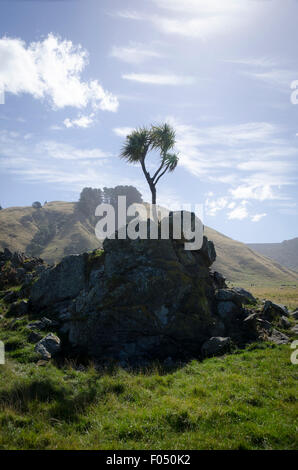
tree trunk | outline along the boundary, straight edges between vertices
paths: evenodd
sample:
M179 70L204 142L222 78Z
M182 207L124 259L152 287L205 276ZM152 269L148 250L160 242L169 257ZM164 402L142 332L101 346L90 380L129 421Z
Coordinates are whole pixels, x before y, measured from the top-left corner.
M154 185L150 186L150 187L152 195L152 204L154 204L155 206L156 202L156 187Z

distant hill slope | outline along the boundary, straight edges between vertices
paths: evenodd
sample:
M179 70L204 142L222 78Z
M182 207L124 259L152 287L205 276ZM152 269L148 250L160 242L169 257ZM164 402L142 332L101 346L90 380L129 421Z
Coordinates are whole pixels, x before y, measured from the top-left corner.
M280 243L274 243L252 244L247 244L250 248L259 253L268 257L289 268L298 272L298 237L290 240L284 241Z
M298 276L295 272L260 254L255 252L246 245L240 242L234 240L208 227L205 227L205 233L208 238L214 242L218 257L213 267L223 274L229 280L234 282L261 283L265 283L270 282L274 283L291 282L297 282Z
M84 215L77 211L75 203L54 201L46 204L40 209L35 209L31 207L14 207L0 210L0 249L7 247L11 250L23 252L41 257L50 263L58 262L65 255L94 249L100 247L100 241L95 237L94 226ZM275 283L298 282L298 274L255 252L244 244L233 240L210 228L205 227L205 233L209 239L214 241L217 253L217 260L214 267L225 276L228 280L239 283Z

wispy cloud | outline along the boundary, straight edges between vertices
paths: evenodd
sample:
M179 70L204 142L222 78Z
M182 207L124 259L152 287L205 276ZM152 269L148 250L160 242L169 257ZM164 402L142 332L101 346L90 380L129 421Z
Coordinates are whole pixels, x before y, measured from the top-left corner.
M152 47L148 47L148 45L137 43L132 42L127 46L113 46L113 47L110 53L111 56L116 58L127 63L134 64L140 64L144 62L149 59L157 58L161 58L164 56L160 52L156 50Z
M251 217L252 222L258 222L262 219L268 215L266 213L262 213L260 214L256 214Z
M280 65L280 61L269 57L262 57L256 58L225 59L224 62L229 63L236 64L240 66L238 73L242 75L261 82L272 87L285 91L289 94L289 88L291 83L297 76L298 71L283 67Z
M85 148L65 143L52 140L35 143L30 141L24 141L24 135L1 130L0 133L0 170L28 182L58 184L72 191L77 191L86 186L102 187L105 186L114 186L117 184L131 184L131 179L116 169L113 163L113 155L98 148ZM136 187L141 187L141 183L137 178L135 182Z
M96 159L107 158L111 155L107 153L98 148L88 149L77 148L71 145L54 141L43 141L45 142L38 143L33 150L36 155L43 155L46 157L62 160L91 160Z
M250 57L252 58L224 59L223 62L249 66L266 68L269 67L273 67L278 65L276 60L272 58L268 57L253 57L255 58Z
M82 74L88 62L88 53L79 45L75 45L70 41L61 39L50 33L46 39L28 44L20 39L5 37L0 38L0 88L3 87L5 92L17 95L24 93L30 94L36 99L47 99L54 109L69 106L81 108L91 105L93 110L116 111L118 107L118 101L116 97L103 89L97 80L83 81Z
M261 72L257 71L241 71L240 73L252 79L260 81L268 85L281 89L285 92L289 93L290 84L297 75L297 71L276 68L271 70Z
M145 19L145 15L142 15L141 13L134 10L119 10L121 11L117 11L117 16L121 18L133 20L141 20Z
M197 14L224 14L242 11L245 11L246 9L247 0L240 2L237 0L225 0L224 2L221 0L208 0L208 2L205 0L185 0L182 2L179 0L152 0L159 8L163 8L166 10L178 13L187 13L192 15Z
M135 81L141 83L156 85L171 85L175 86L182 85L190 85L194 83L195 79L194 77L174 75L175 74L156 74L134 73L124 74L123 73L122 78L126 80Z
M248 21L249 15L253 16L256 8L260 8L260 2L253 3L249 0L243 0L240 2L237 0L185 0L182 2L179 0L152 0L155 5L159 8L160 12L157 14L152 14L129 11L118 12L117 15L126 19L150 22L160 31L166 34L173 34L191 38L206 39L213 36L224 33L228 30L232 30L234 27L239 28L241 24Z
M256 122L234 125L203 127L182 124L172 117L167 120L175 126L177 137L177 147L180 153L180 159L179 164L192 174L205 181L220 182L229 185L230 196L234 199L251 199L262 201L276 199L282 199L286 197L281 188L297 183L297 174L298 164L297 160L298 150L294 145L290 145L288 139L282 137L282 130L273 124L264 122L256 123Z

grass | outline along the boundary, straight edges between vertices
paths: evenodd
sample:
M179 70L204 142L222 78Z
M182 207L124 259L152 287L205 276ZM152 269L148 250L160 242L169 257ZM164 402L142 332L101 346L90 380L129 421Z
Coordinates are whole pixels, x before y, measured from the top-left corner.
M275 347L265 344L260 344L224 357L208 359L203 362L194 361L174 371L164 371L158 364L150 370L134 372L115 368L100 372L96 371L92 365L84 371L78 371L70 364L59 369L52 362L43 367L32 364L21 364L9 359L7 364L0 367L0 449L293 449L297 448L297 413L296 382L298 375L298 367L290 363L290 346Z

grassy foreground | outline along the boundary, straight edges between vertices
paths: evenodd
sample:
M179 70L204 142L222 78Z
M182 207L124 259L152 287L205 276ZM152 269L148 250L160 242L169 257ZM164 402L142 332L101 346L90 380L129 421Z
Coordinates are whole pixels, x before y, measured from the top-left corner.
M7 449L293 449L297 448L297 390L298 366L290 363L291 350L289 346L275 346L264 344L250 345L248 350L238 351L224 357L207 359L203 362L194 361L174 371L164 371L158 366L144 372L129 372L119 369L98 372L91 366L84 371L79 371L70 365L59 369L52 362L42 367L32 363L18 363L11 359L4 365L0 366L0 449Z

